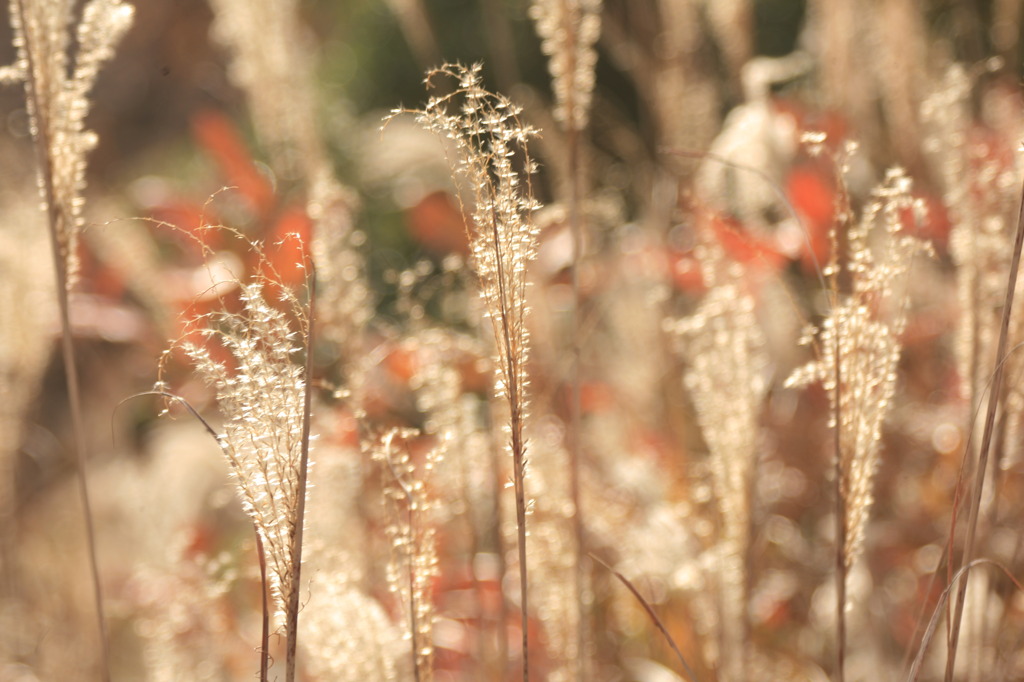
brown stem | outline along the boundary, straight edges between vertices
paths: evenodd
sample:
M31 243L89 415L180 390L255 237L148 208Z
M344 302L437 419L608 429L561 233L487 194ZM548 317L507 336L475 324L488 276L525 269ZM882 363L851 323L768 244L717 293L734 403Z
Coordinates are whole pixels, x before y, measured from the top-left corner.
M841 320L837 317L834 330L833 343L834 358L833 379L835 383L832 408L834 424L833 431L835 488L836 492L835 507L836 540L835 561L837 637L836 646L836 682L844 682L845 677L847 576L848 571L846 547L847 542L846 501L845 496L848 490L848 481L843 459L842 434L842 384L843 380L841 339L843 330ZM850 199L841 175L837 168L839 193L835 201L837 223L831 234L832 239L830 263L832 274L829 279L832 309L838 310L840 303L840 280L845 262L843 247L846 240L850 217Z
M494 425L497 421L493 413L489 411L490 418L489 431L492 435L491 448L493 511L491 530L498 562L497 573L499 584L504 580L507 570L505 539L502 532L504 515L500 501L503 489L502 480L502 467L501 462L503 449L499 439L495 435ZM509 650L507 632L509 617L509 605L504 597L498 601L497 627L494 634L497 646L497 670L495 679L505 679L509 661Z
M515 495L520 583L520 603L522 638L522 670L524 682L529 680L528 592L526 542L525 457L525 443L523 437L523 422L522 387L520 383L520 358L517 353L517 348L513 343L513 333L510 326L509 284L507 279L497 216L492 214L492 241L495 252L502 346L500 350L505 356L505 382L510 411L511 446L513 458L513 478Z
M568 147L571 178L569 208L569 221L573 247L572 286L574 304L572 310L572 345L570 427L570 495L574 511L573 520L573 532L576 543L575 562L576 568L575 583L578 612L577 637L577 679L582 682L590 678L586 673L588 658L585 653L588 612L584 597L587 550L582 514L581 497L581 464L582 418L581 383L581 359L582 355L580 270L582 261L583 235L581 212L583 188L580 140L580 133L571 124L568 133Z
M414 503L411 496L407 496L407 521L409 529L409 537L410 547L408 564L410 623L412 658L415 682L420 682L421 678L418 633L419 627L418 622L417 585L415 565L415 558L417 551L415 535Z
M845 617L847 572L846 557L846 527L845 476L843 470L840 445L841 436L839 419L840 415L839 399L840 395L839 381L840 375L837 338L835 379L837 383L836 390L836 404L835 411L837 423L835 429L835 446L836 506L835 510L836 520L836 531L835 574L837 596L836 601L837 632L836 677L837 682L843 682L844 676L846 637L846 621Z
M309 287L308 294L309 306L306 333L306 345L304 398L300 461L297 488L297 503L291 562L292 574L292 586L287 607L286 640L286 682L294 682L296 671L298 614L300 599L302 551L306 498L311 427L312 397L313 385L312 376L314 359L316 274L315 267L310 259L309 264Z
M413 489L405 482L402 475L395 468L391 456L391 436L386 439L384 461L393 479L401 491L406 503L408 536L405 544L408 557L407 574L409 585L409 619L411 658L415 682L420 682L421 678L419 655L417 605L416 591L417 587L415 560L418 550L416 542Z
M268 584L266 570L266 559L263 544L258 529L254 527L256 538L256 543L261 579L261 613L262 617L261 626L260 663L260 682L269 682L269 653L270 619L268 600Z
M975 476L975 483L972 495L964 550L960 566L968 565L973 561L975 549L975 539L989 456L993 439L998 400L1002 390L1010 321L1024 240L1024 189L1022 189L1021 203L1005 299L1003 308L992 383L990 389L983 434ZM952 682L965 597L968 581L962 579L958 585L950 635L945 678L946 682Z
M846 620L845 616L847 572L846 539L846 499L847 482L843 464L842 441L842 410L841 406L842 392L841 349L840 339L841 333L841 324L837 318L834 334L834 383L833 409L834 475L836 480L835 517L835 532L836 536L835 559L837 637L836 646L836 682L843 682L845 677ZM836 309L839 305L838 285L834 275L832 280L833 284L833 305Z
M522 437L522 427L521 414L513 418L513 458L516 471L514 475L514 484L515 488L520 582L521 592L521 611L523 674L523 682L528 682L529 677L528 592L527 572L525 495L523 469L525 457L525 449Z

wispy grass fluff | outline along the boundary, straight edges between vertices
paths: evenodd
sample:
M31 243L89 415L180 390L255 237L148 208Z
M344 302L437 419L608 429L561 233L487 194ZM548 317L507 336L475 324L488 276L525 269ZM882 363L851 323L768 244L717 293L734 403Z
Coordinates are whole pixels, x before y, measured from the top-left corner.
M530 16L535 21L536 30L542 41L541 49L549 58L549 69L556 101L555 114L557 119L571 129L582 130L587 127L595 78L594 70L597 62L597 53L594 46L600 35L602 0L533 0L530 9Z
M78 485L82 506L100 643L98 654L101 680L110 680L106 629L89 492L85 474L87 455L77 363L72 342L69 294L76 284L79 266L77 247L83 220L86 156L97 144L96 134L85 129L85 120L90 108L89 94L104 63L113 57L114 49L132 23L134 8L120 0L89 0L78 13L78 3L71 0L9 0L10 16L17 56L15 65L0 68L0 83L22 82L37 163L36 174L49 231L62 333L62 356L78 473Z
M54 283L46 257L49 246L33 194L6 192L0 193L0 292L0 430L5 436L0 443L0 580L6 585L17 556L14 550L16 509L19 493L15 475L19 453L27 427L31 422L28 418L33 404L40 392L52 348L50 333L55 318ZM0 622L0 630L8 626ZM0 594L8 596L1 587Z
M561 646L563 661L562 673L581 680L590 673L585 666L588 639L589 599L585 594L589 561L584 529L584 512L581 500L582 410L582 358L583 354L580 274L584 256L585 217L583 207L588 187L585 143L582 134L588 125L595 83L595 71L598 57L595 45L601 34L602 0L533 0L529 12L541 41L541 49L549 58L548 65L556 101L553 113L565 132L565 153L569 174L565 197L572 248L571 276L573 301L570 373L569 464L569 502L572 508L570 521L574 537L572 555L566 562L575 564L574 586L570 588L576 594L577 612L573 619L549 618L561 622L550 630L562 631L574 625L577 635L571 646ZM557 533L553 524L547 534L550 539Z
M352 576L342 571L334 571L323 574L316 579L318 597L310 602L304 612L304 645L308 653L306 668L319 679L335 682L364 682L368 680L383 682L406 682L412 679L406 645L400 628L393 623L380 603L363 591Z
M275 170L287 179L301 178L309 182L325 171L326 155L316 127L316 100L310 74L314 71L309 46L299 16L297 0L211 0L210 5L214 13L212 36L230 52L229 77L246 95L257 134L270 153Z
M890 170L883 184L875 190L860 219L848 232L848 257L845 265L853 290L841 300L834 301L834 308L816 331L818 358L791 374L785 385L794 387L821 381L832 403L832 428L838 429L839 492L845 503L845 541L842 551L848 569L863 549L864 531L873 500L872 481L878 465L882 425L890 408L896 385L902 333L906 323L903 283L915 255L928 251L926 244L904 232L904 220L919 208L911 194L911 180L901 169ZM824 273L837 292L839 268L833 264Z
M318 123L314 60L307 34L311 29L302 23L299 1L293 0L210 0L214 16L212 35L226 50L229 57L228 74L234 84L245 93L257 137L270 156L274 170L282 183L295 183L305 193L306 211L313 222L311 250L318 266L318 337L333 343L342 356L344 385L353 395L358 409L362 376L356 367L364 354L365 326L374 313L373 293L367 281L365 263L359 247L365 239L352 220L356 196L338 182Z
M768 357L765 340L754 314L754 299L744 288L741 266L728 262L719 250L705 248L702 259L708 292L693 315L667 326L675 334L687 365L683 380L693 399L699 424L709 451L709 464L715 496L721 517L721 567L722 615L721 624L723 653L746 651L746 613L749 596L747 568L753 488L760 432L760 417L767 388ZM720 661L723 679L746 679L742 655Z
M950 253L955 266L960 309L955 350L963 389L975 413L984 401L994 355L1006 285L1005 275L1010 266L1012 238L1016 222L1021 171L1015 157L1008 163L982 144L971 144L972 108L972 83L970 77L960 65L948 68L941 85L924 103L922 117L929 133L930 160L938 170L951 220Z
M447 65L430 73L425 81L430 88L437 79L453 79L457 85L449 93L430 98L424 109L414 112L420 124L451 142L455 153L449 159L462 202L466 203L472 221L467 227L471 248L471 262L491 321L497 350L497 392L506 399L509 410L509 447L512 457L519 545L524 679L528 676L528 648L526 620L528 612L525 547L527 498L525 493L526 453L524 426L527 415L527 365L529 338L525 322L527 311L526 296L528 264L537 256L537 231L531 216L540 206L533 198L529 177L537 170L528 152L528 142L537 132L519 119L521 109L501 95L488 92L482 85L481 64L470 67ZM406 112L397 109L392 116Z
M303 424L306 383L303 366L295 360L304 350L305 313L296 300L287 301L301 328L296 330L290 315L271 305L266 299L262 284L241 284L241 312L217 311L200 318L201 334L216 344L183 343L183 348L202 380L216 390L217 400L225 421L218 443L230 465L245 512L251 518L262 541L270 579L270 588L280 615L285 615L296 586L293 560L298 529L299 486L303 441ZM230 360L210 351L217 343L230 354Z
M64 267L64 285L71 290L78 273L77 242L82 223L83 191L85 187L86 155L98 144L96 135L84 127L90 107L88 96L104 63L113 57L115 47L132 23L134 7L119 0L92 0L83 7L80 21L74 21L76 3L70 0L10 0L10 11L18 57L15 65L0 69L0 82L24 81L31 129L40 156L39 182ZM76 25L74 34L68 29Z
M438 572L435 528L429 517L436 502L430 493L431 474L437 464L441 449L434 448L429 451L422 466L417 466L410 456L408 439L417 436L417 432L392 429L375 444L372 457L383 465L384 497L388 520L386 531L392 548L387 573L389 587L400 599L405 609L415 678L419 682L429 682L434 679L433 660L434 655L433 630L435 616L430 587Z

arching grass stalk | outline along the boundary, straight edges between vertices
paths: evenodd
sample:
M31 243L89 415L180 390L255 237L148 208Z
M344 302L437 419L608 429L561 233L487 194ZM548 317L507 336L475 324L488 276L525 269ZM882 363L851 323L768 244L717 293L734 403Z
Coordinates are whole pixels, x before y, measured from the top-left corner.
M987 407L982 440L979 453L970 505L964 549L960 564L963 567L970 565L974 558L976 533L988 464L995 428L996 415L1003 384L1010 323L1024 239L1024 190L1023 188L1014 245L1000 327L994 369ZM950 628L945 680L952 682L968 580L960 580L957 587L956 598Z
M698 678L686 660L678 645L647 599L645 599L633 583L622 574L591 553L589 557L612 573L631 593L635 597L655 626L664 637L667 643L672 650L689 680L693 682L698 682Z
M268 682L269 678L270 657L269 650L270 626L270 616L268 594L269 587L267 575L266 555L258 527L254 523L255 540L260 573L261 595L261 636L259 649L260 657L260 669L259 678L260 682ZM154 390L136 394L125 400L147 395L155 395L180 404L200 423L208 434L220 444L220 436L208 421L184 398L165 389L162 383L158 383Z
M261 244L249 242L263 273L250 282L236 282L241 310L232 310L222 300L222 307L193 319L194 334L176 343L192 363L197 376L216 391L217 402L224 417L224 433L213 434L230 466L244 511L253 522L260 540L261 560L265 561L267 580L285 637L285 680L291 682L296 678L297 638L303 533L311 433L314 290L315 271L306 253L300 266L307 269L306 300L281 283L280 276L264 256ZM226 233L247 242L241 234L226 228ZM161 365L170 357L170 350L165 352ZM301 365L294 358L305 357ZM267 667L261 659L261 670Z

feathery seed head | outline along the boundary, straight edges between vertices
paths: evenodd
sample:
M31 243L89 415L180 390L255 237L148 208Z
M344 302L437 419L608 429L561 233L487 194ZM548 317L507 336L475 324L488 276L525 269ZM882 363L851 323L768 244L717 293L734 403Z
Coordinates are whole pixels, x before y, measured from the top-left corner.
M292 590L297 589L292 580L292 554L296 531L296 512L299 501L299 466L301 461L305 383L304 369L292 357L302 352L301 335L294 332L290 316L266 302L263 283L240 284L243 309L238 312L219 311L208 314L198 320L205 338L218 341L231 360L212 354L209 345L186 342L181 345L203 381L215 389L220 409L225 418L224 431L218 438L218 442L231 467L245 512L252 520L263 541L274 597L280 611L284 612ZM302 312L294 308L295 315L302 322Z
M900 337L907 322L901 288L915 255L931 251L925 243L906 234L904 222L907 211L915 206L909 179L901 169L891 169L849 234L849 256L846 268L852 280L852 291L845 300L840 301L816 331L818 359L795 371L786 381L786 386L797 386L820 381L832 400L832 428L839 429L840 493L845 501L846 517L845 561L851 567L863 547L864 530L872 501L872 481L879 459L881 428L894 396L901 348ZM838 274L834 271L827 276L834 281Z
M541 41L541 49L549 58L549 66L556 101L555 118L575 130L583 130L587 126L595 80L594 72L597 61L595 46L601 31L602 0L533 0L529 12Z
M528 143L538 132L518 119L522 109L503 96L484 90L481 76L482 64L472 66L446 65L428 74L426 82L430 88L438 78L451 78L459 84L454 92L430 98L425 108L414 112L423 126L453 143L456 155L450 159L461 200L469 204L471 221L467 228L470 238L471 258L493 327L498 353L498 385L503 393L516 403L513 419L521 418L525 409L526 366L529 339L525 324L527 275L528 264L536 257L538 234L531 216L541 205L533 198L530 177L536 168L528 152Z
M87 153L97 145L97 135L85 129L85 120L90 108L88 96L103 64L113 57L115 47L131 25L135 8L119 0L92 0L86 4L73 42L69 30L72 21L73 3L63 0L11 0L11 14L18 57L16 64L0 70L0 82L24 81L31 132L45 160L38 169L39 183L45 210L52 212L61 257L65 268L67 289L74 288L78 270L77 243L83 220L82 212Z

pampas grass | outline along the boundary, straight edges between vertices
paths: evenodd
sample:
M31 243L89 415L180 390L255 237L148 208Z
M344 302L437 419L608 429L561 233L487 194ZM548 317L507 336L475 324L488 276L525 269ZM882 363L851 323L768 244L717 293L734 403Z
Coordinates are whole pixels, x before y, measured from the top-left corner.
M100 668L103 679L110 680L107 632L86 470L88 457L86 448L77 363L72 338L69 297L77 282L79 266L78 245L83 219L86 155L97 143L96 135L85 128L85 119L90 107L89 94L104 63L112 58L115 47L131 25L134 7L119 0L92 0L83 7L80 21L72 22L73 3L65 1L11 0L9 7L18 62L0 72L0 82L22 81L36 154L38 186L48 222L62 332L62 352L71 417L78 476L98 627Z
M472 263L492 325L496 349L496 392L505 398L509 412L509 448L513 461L513 481L516 505L516 525L518 530L523 671L524 680L529 679L528 591L526 549L527 496L526 485L527 467L525 425L528 415L528 378L529 336L526 325L526 297L528 264L536 257L537 235L531 216L540 206L532 197L530 177L536 170L526 146L536 131L520 121L521 109L501 95L492 94L483 88L480 66L448 65L428 74L428 87L445 78L456 82L455 91L431 98L423 109L415 113L419 122L454 145L455 155L450 159L454 176L464 194L472 221L468 226ZM520 155L522 171L515 167ZM396 110L392 116L403 114L405 110Z
M709 290L694 315L667 326L677 338L687 366L683 379L692 396L703 436L708 445L712 485L720 515L722 568L719 578L721 593L721 651L748 651L749 557L753 496L760 437L760 417L768 387L766 342L754 315L755 301L745 289L742 268L712 248L703 256L705 275ZM722 679L740 680L748 678L749 670L745 655L723 660L719 663Z
M311 433L311 391L309 380L312 364L313 312L281 284L265 279L237 284L242 310L217 309L192 321L201 341L185 340L180 346L202 381L215 389L218 404L225 419L224 434L213 434L231 468L243 508L257 532L257 547L263 586L272 596L286 639L286 680L295 681L302 549ZM267 679L266 623L265 619L260 678ZM284 311L270 302L266 290L275 291ZM295 357L305 355L304 364L298 364ZM157 393L165 393L164 384L158 384Z
M847 253L839 256L838 239L834 237L833 260L825 271L832 287L833 309L817 331L820 358L797 370L786 382L793 387L820 380L828 393L832 409L831 426L834 430L836 451L837 519L836 561L837 581L837 676L841 680L844 674L846 591L847 573L862 552L867 519L873 501L872 486L880 454L882 425L894 397L901 336L907 320L901 292L915 256L927 249L923 242L904 233L904 217L915 209L909 179L899 168L889 171L885 183L874 191L872 200L857 223L846 234ZM840 293L840 259L851 280L852 292L847 296ZM871 241L876 230L883 235L878 245Z
M1012 311L1021 166L1011 150L1023 128L1016 73L997 63L951 65L960 43L929 45L944 20L899 0L875 16L855 17L831 2L809 2L808 33L790 55L751 2L536 0L518 21L488 1L487 16L406 0L379 5L219 0L183 23L190 40L209 32L210 54L154 42L158 1L141 11L128 65L102 89L113 96L86 126L93 84L133 16L119 0L10 0L17 60L0 70L0 83L25 85L27 124L21 143L15 113L0 146L34 148L56 271L67 389L45 367L55 331L35 297L51 295L32 240L0 224L0 396L6 396L0 514L3 530L0 678L120 679L449 680L853 679L899 674L901 654L919 679L1020 679L1023 621L1015 596L1022 562L1020 446L1024 392L1017 389L1024 318ZM195 115L196 153L184 166L159 167L175 137L108 118L138 95L200 72L205 113ZM420 93L412 60L475 59L477 21L503 29L492 45L502 95L493 93L483 66L445 65L427 72L428 101L376 136L383 108ZM205 452L143 401L125 401L113 416L114 450L97 457L109 421L104 406L149 386L164 337L176 338L158 365L156 394L197 418L221 451ZM122 218L82 232L90 126L107 140L90 183L94 213L153 211L126 230ZM1004 55L1021 13L998 1L986 34ZM97 544L104 550L88 572L63 562L79 539ZM90 496L85 530L61 522L79 507L63 480ZM71 421L79 455L74 473L58 454ZM140 145L148 153L127 171L110 160ZM20 221L19 200L5 191L4 222ZM843 102L846 116L817 109L817 101ZM846 155L847 137L863 139L864 155ZM928 650L945 621L946 651ZM364 103L367 87L389 88Z

